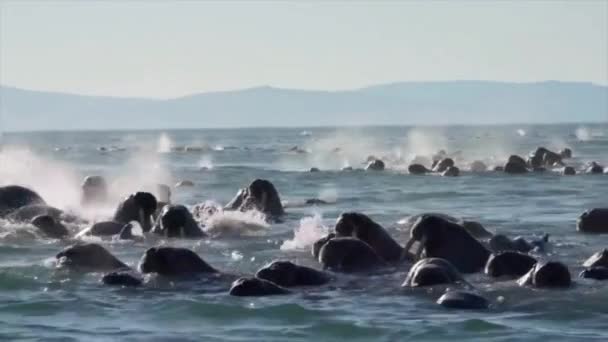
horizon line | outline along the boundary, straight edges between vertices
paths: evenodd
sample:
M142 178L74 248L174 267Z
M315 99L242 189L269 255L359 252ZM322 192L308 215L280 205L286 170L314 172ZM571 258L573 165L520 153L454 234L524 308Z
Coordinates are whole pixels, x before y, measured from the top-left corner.
M267 125L255 126L221 126L197 127L133 128L105 129L73 128L75 129L19 130L0 130L0 137L4 134L52 133L101 132L154 132L177 131L225 130L249 130L272 129L284 130L297 129L350 129L373 128L434 128L457 127L507 127L512 126L516 127L521 126L552 126L608 124L608 121L590 121L567 121L545 122L534 121L526 122L502 123L464 123L442 124L433 123L423 124L368 124L324 125L281 125L271 126Z
M218 90L211 90L195 92L177 96L168 97L138 96L105 95L99 94L73 92L69 90L58 90L23 87L0 83L0 89L7 88L25 91L44 93L89 97L110 98L119 99L165 101L175 100L205 94L214 94L244 91L262 89L268 89L292 91L300 91L333 93L340 92L358 91L376 87L404 84L443 83L456 83L460 82L465 83L491 83L502 84L525 85L548 83L559 83L582 84L608 88L608 79L606 84L603 84L590 81L567 81L550 79L534 81L517 81L470 79L453 79L451 80L422 80L394 81L382 83L373 83L363 86L348 88L335 89L301 88L283 87L266 84L262 84L255 86Z

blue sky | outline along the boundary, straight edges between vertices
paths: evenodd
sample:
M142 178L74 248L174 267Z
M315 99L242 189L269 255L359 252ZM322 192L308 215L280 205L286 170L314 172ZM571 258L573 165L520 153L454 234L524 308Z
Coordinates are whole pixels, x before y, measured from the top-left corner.
M0 0L0 84L34 89L62 91L86 94L122 96L171 97L198 92L242 88L260 85L309 89L346 89L393 81L462 80L540 81L545 80L581 81L608 85L608 1L453 1L353 2L234 2L152 1L45 2Z

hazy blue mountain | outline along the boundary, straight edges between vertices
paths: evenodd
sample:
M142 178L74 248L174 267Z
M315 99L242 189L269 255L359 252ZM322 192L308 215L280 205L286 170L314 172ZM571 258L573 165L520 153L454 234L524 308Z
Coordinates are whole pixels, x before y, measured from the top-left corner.
M60 93L33 91L7 87L0 87L1 124L4 130L138 129L272 126L289 126L384 125L390 124L420 125L532 123L591 122L608 122L608 87L585 83L563 82L516 83L477 81L449 81L445 82L408 82L380 85L345 91L314 91L259 87L233 91L201 93L167 100L86 96Z

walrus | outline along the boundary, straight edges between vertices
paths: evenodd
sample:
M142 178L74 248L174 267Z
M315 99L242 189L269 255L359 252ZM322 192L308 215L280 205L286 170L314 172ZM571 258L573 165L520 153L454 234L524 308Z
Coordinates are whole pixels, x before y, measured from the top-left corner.
M552 167L558 165L562 165L562 157L558 154L547 149L543 147L539 147L530 154L527 163L532 169L544 167Z
M485 272L488 276L496 278L501 277L509 277L518 278L523 276L531 270L537 262L537 260L531 256L519 252L509 251L493 254L490 256L485 267Z
M89 176L85 177L81 186L81 203L83 206L96 205L94 204L104 203L108 198L108 188L107 184L105 180L102 176Z
M395 262L400 260L403 254L403 249L390 235L385 229L366 215L354 212L347 212L341 214L336 223L334 230L337 237L354 237L363 241L373 248L375 252L387 262Z
M31 221L34 217L38 216L45 215L53 217L57 221L61 220L64 215L63 211L45 204L35 204L31 205L27 205L19 208L10 213L7 217L10 220L16 222L26 222Z
M176 188L189 187L193 187L195 186L194 182L193 182L189 180L184 180L177 182L175 186Z
M148 232L152 227L152 218L157 208L157 200L153 194L146 192L138 192L129 196L122 201L117 208L113 218L113 221L126 224L132 221L136 221L141 225L143 232Z
M439 160L432 170L434 172L442 173L448 169L448 168L456 166L455 165L454 160L450 158L444 158L440 160Z
M0 217L4 217L17 209L30 205L45 205L46 203L38 193L25 187L14 185L0 187Z
M504 172L510 174L523 174L528 172L527 165L525 160L519 156L515 155L511 155L508 160L503 169Z
M337 234L333 233L329 233L321 238L314 242L311 248L311 253L315 259L319 260L319 254L322 247L331 239L335 238Z
M608 233L608 208L595 208L586 211L580 215L577 221L577 230L581 232L588 233Z
M563 288L570 287L571 283L571 277L568 269L563 263L552 261L545 261L541 262L537 262L531 270L517 281L520 286L530 286L540 288Z
M608 267L600 266L594 266L596 267L591 267L584 270L579 274L579 277L582 278L598 280L607 280L608 278Z
M138 268L143 273L156 273L165 276L186 276L203 273L217 273L219 272L208 264L195 253L192 251L184 248L168 247L153 247L146 251L140 261Z
M529 252L533 250L544 251L545 246L548 242L549 238L549 234L545 234L542 238L534 240L530 242L526 241L523 237L518 236L513 239L511 239L504 235L500 234L495 234L489 241L489 245L493 252L512 251L516 251L525 253Z
M101 282L107 285L133 287L141 286L143 284L143 280L137 275L130 271L117 271L108 273L103 276Z
M382 258L367 244L359 239L347 237L336 237L326 242L320 249L318 259L325 269L342 272L354 272L371 270L386 265Z
M486 164L481 161L477 160L475 161L473 161L470 165L470 171L475 173L479 173L487 171L488 168Z
M445 293L437 300L437 304L447 308L460 309L470 309L481 310L489 308L489 303L487 299L475 293L469 291L455 290L450 290Z
M275 187L270 181L262 179L256 179L246 188L240 189L236 196L225 206L224 210L233 210L246 211L255 209L275 219L276 219L284 215L284 210L278 192Z
M326 201L321 199L315 198L310 198L305 200L305 204L308 205L326 205L330 203Z
M450 166L444 171L443 171L441 175L445 177L456 177L460 175L460 170L459 168L454 166Z
M608 267L608 250L606 249L602 249L604 250L598 252L594 254L588 259L583 263L583 266L588 268L599 267Z
M37 228L47 236L51 238L60 239L64 238L69 236L69 232L67 228L50 215L41 215L33 218L30 223Z
M477 239L483 239L490 238L495 235L486 229L482 224L476 221L473 221L461 219L446 214L440 213L422 213L420 214L412 215L404 219L399 221L398 224L401 228L401 230L411 230L414 224L418 221L420 217L427 215L433 215L441 217L446 220L460 225L470 234Z
M206 235L199 226L188 209L182 205L166 205L162 210L159 217L154 226L151 232L155 234L173 238L177 237L188 238L201 238L206 237Z
M275 261L259 269L254 277L270 281L282 287L311 286L322 285L327 283L330 279L329 275L324 272L320 271L304 266L300 266L288 261Z
M410 270L402 287L421 287L432 286L442 284L452 284L463 280L463 278L455 267L447 260L439 258L427 258L418 261Z
M408 172L411 174L418 175L425 174L431 172L431 170L427 169L424 165L418 164L412 164L408 166Z
M440 216L434 215L422 215L413 226L410 231L410 239L405 247L406 254L416 241L418 246L413 254L415 261L419 260L423 254L427 258L432 257L445 259L452 263L461 273L474 273L483 269L489 257L490 253L482 244L468 233L464 227L456 223L451 222Z
M569 148L563 148L559 153L562 158L563 159L567 159L572 158L572 150Z
M290 291L281 287L276 284L269 281L257 278L244 277L240 278L233 282L229 294L232 296L246 297L251 296L259 296L282 295L289 294Z
M576 170L573 168L575 167L567 166L562 169L562 174L565 175L576 175Z
M82 236L111 236L120 234L120 233L125 225L124 223L113 221L101 221L95 223L90 227L83 230L77 234L77 237Z
M368 161L370 162L366 165L365 170L378 171L383 171L385 168L385 164L382 160L378 159L373 159L375 160Z
M108 271L126 268L129 267L110 253L110 252L100 245L93 243L87 243L85 244L77 244L66 248L57 254L56 258L58 262L58 266L67 267L83 271Z
M604 170L603 166L602 166L597 163L593 161L588 164L586 168L586 173L589 174L601 174L605 171Z

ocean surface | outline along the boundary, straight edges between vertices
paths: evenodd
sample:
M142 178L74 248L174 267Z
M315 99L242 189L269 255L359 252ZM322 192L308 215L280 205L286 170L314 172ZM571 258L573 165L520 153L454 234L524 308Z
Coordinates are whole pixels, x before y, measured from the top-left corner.
M468 173L467 164L482 159L488 166L502 165L510 154L526 155L540 145L555 150L570 147L575 157L567 162L580 169L591 159L608 167L608 124L542 126L317 128L147 131L4 133L0 155L0 185L19 184L34 188L51 205L80 214L92 221L108 218L121 198L136 190L151 189L157 182L173 185L182 180L194 181L194 187L173 187L173 202L191 206L209 200L224 204L257 177L271 180L289 206L284 223L267 225L257 213L219 213L213 224L238 226L235 232L210 239L133 242L96 240L133 268L147 248L161 244L191 248L214 267L229 274L250 275L269 261L281 259L320 268L309 252L311 243L332 227L341 212L361 211L383 225L403 245L408 234L397 222L422 212L439 212L479 221L490 231L529 238L550 233L550 248L544 258L567 263L576 285L567 290L540 290L520 287L513 281L493 281L481 273L466 277L492 304L489 310L476 311L448 310L434 303L442 293L431 290L407 291L401 288L409 267L372 275L336 275L332 285L297 289L293 295L259 298L238 298L227 295L230 284L203 280L178 282L149 277L144 288L113 288L100 283L101 274L78 274L55 268L54 255L72 242L43 238L29 225L0 221L0 340L87 341L417 341L429 340L538 341L608 340L608 283L577 278L583 261L608 245L608 236L576 233L576 219L585 209L608 205L608 174L565 177L554 171L517 176L494 172ZM463 174L459 177L413 176L406 172L412 158L427 159L442 148L454 157ZM114 201L106 206L87 211L79 207L79 187L85 175L106 176ZM382 172L340 171L344 167L362 168L369 154L385 159L388 169ZM300 205L308 198L322 198L331 204L320 206ZM69 226L75 234L86 226ZM320 168L320 172L307 172L312 167Z

